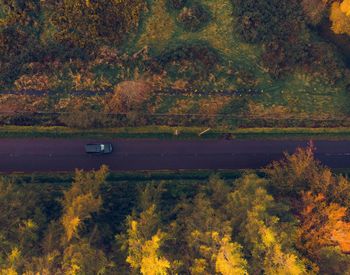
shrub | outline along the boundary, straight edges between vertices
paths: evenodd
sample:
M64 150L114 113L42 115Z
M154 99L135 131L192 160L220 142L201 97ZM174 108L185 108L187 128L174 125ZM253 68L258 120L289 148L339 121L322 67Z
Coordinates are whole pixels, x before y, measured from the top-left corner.
M49 1L47 5L50 11L50 21L56 30L53 37L62 44L72 45L77 48L84 49L101 44L110 44L119 45L129 33L136 31L138 27L141 14L146 8L146 1L139 0L127 1L95 1L76 0L72 1Z
M109 126L111 122L110 121L107 115L103 113L98 110L94 110L93 108L85 106L80 107L71 107L67 109L67 112L60 115L59 120L60 122L69 127L74 128L88 129L91 128L100 128Z
M125 81L120 83L115 87L113 96L108 102L108 112L116 113L117 112L122 113L126 113L132 111L139 111L143 103L149 96L153 88L151 84L145 81L140 80L138 81Z
M168 0L168 6L173 9L179 10L183 8L185 5L187 1L188 0Z
M214 70L216 65L221 61L220 56L218 52L213 49L210 45L200 44L190 43L192 44L185 44L177 47L173 49L170 49L160 55L155 61L154 65L153 70L158 71L166 71L170 77L174 76L174 79L193 80L198 79L202 79L207 78L210 73Z
M16 90L42 90L42 91L51 89L52 87L53 82L51 81L50 80L48 76L44 74L37 74L33 75L23 75L18 78L14 83Z
M202 5L196 4L192 5L194 6L188 7L184 7L177 17L178 22L182 25L185 30L188 31L195 32L200 30L204 25L210 21L210 15L209 11L205 9Z

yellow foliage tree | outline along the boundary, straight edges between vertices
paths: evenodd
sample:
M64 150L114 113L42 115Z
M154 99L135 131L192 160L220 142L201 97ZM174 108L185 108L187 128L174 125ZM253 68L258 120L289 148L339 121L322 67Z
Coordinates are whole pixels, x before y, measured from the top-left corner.
M90 274L103 274L103 272L108 265L109 264L103 252L90 246L90 244L86 241L82 241L82 242L71 244L65 249L63 256L63 260L62 267L63 273L67 275Z
M127 261L131 266L134 269L138 270L140 267L142 259L142 246L146 241L151 239L154 234L158 232L157 227L159 222L157 213L155 211L155 205L151 205L148 209L142 212L139 217L128 217L128 225L127 234L118 236L116 238L121 240L123 244L123 248L128 250L128 254Z
M64 227L66 234L66 238L69 242L73 237L77 235L79 227L81 224L81 222L89 218L92 212L96 212L101 207L102 202L100 197L94 197L92 193L87 193L89 194L80 195L75 198L72 202L72 204L66 207L64 215L62 217L62 223Z
M299 275L306 274L305 264L303 262L292 249L282 249L282 245L283 241L281 235L277 233L276 227L278 220L276 217L268 217L262 207L259 206L248 213L246 228L247 233L246 240L248 246L252 246L251 250L253 259L254 266L251 267L253 272L263 269L264 274L271 275L277 274L286 275Z
M127 232L127 237L128 255L126 261L130 264L133 269L138 269L140 268L140 264L142 260L142 238L138 229L138 222L134 220L130 222L129 228Z
M108 168L106 166L102 166L98 171L86 172L76 170L75 176L72 187L68 191L64 192L64 198L62 202L64 208L64 212L62 216L61 221L65 231L65 235L64 242L70 242L73 237L77 236L78 230L82 222L90 217L91 213L98 211L102 203L102 201L99 192L100 185L104 182L108 172Z
M229 202L228 207L234 214L232 220L234 228L241 228L238 236L242 241L244 248L250 253L249 268L249 273L256 274L264 273L265 274L303 274L306 269L302 259L300 259L283 232L279 227L287 228L291 238L295 230L292 225L284 224L280 222L278 217L270 214L271 209L276 209L276 204L272 196L267 193L266 186L266 180L263 180L254 175L246 175L236 182L237 186L236 190L229 194ZM295 165L296 170L304 170L304 163L301 166ZM280 170L277 174L285 172ZM304 159L309 159L306 154Z
M344 0L341 4L337 2L334 2L331 7L330 19L332 23L332 30L337 34L345 34L350 35L350 1L348 0Z
M3 267L0 266L0 275L17 275L18 273L16 269L16 267L21 257L21 253L17 247L13 248L11 252L7 257L5 266Z
M238 274L236 275L247 274L247 263L242 254L240 245L231 241L230 235L223 235L220 233L215 231L207 232L201 232L195 229L191 235L190 249L196 251L197 256L194 260L190 269L192 274L213 274L215 271L221 274L225 275Z
M140 214L140 217L129 217L128 224L127 235L119 236L116 237L122 239L123 244L127 251L128 255L126 261L130 265L132 269L146 275L158 275L167 274L167 271L170 267L170 263L166 258L161 255L160 247L166 235L161 231L157 229L159 221L158 219L158 215L155 211L155 205L153 204L146 210Z
M221 241L221 246L218 253L216 260L216 272L220 273L224 275L243 275L248 274L247 269L247 262L242 256L241 248L242 248L239 244L230 242L230 238L226 235Z
M341 3L340 7L341 11L347 15L345 16L348 16L349 18L350 14L350 0L345 0Z
M304 265L298 258L294 253L291 253L282 251L281 245L278 241L276 234L272 228L262 227L260 229L261 239L266 251L264 262L264 270L265 274L270 275L276 274L291 275L306 274L306 269Z
M151 240L146 241L142 246L142 251L141 268L140 270L142 274L147 275L166 275L167 271L170 267L170 262L163 257L159 257L159 250L160 244L165 235L165 234L160 231L158 231L156 235L153 236Z
M268 247L268 252L265 259L264 264L264 270L266 275L273 275L277 274L284 275L298 275L307 274L306 269L304 265L298 258L295 254L291 253L287 253L283 252L280 244L275 243L270 247Z
M133 220L130 224L130 228L128 230L128 256L126 260L132 268L136 270L140 269L141 273L147 275L158 275L167 274L166 272L170 267L170 262L163 257L160 256L159 248L162 240L166 235L160 231L153 235L150 240L145 239L140 231L140 226L138 221Z
M206 260L204 259L195 259L193 264L190 268L191 274L194 275L208 275L209 273L207 272L208 266L208 264Z

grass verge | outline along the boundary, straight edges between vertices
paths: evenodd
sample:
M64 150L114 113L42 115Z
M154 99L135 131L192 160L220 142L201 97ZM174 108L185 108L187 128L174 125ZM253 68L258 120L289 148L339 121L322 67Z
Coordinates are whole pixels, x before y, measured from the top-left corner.
M236 139L313 139L320 140L325 139L346 140L350 140L350 127L326 128L241 128L235 129L217 128L213 128L201 135L198 135L207 129L206 127L180 127L160 126L128 127L84 130L58 126L51 127L33 126L0 126L0 138L36 138L40 137L47 138L75 138L98 139L125 138L147 138L170 139L211 139L224 138L226 134L231 134L229 138ZM175 134L177 129L178 136Z
M247 169L245 170L188 170L166 171L143 171L121 172L111 172L107 178L107 183L130 182L140 183L141 182L164 181L182 181L186 182L193 181L206 181L214 174L227 181L238 179L245 173L249 171L256 173L261 177L266 176L262 170ZM14 177L16 183L27 184L57 184L67 186L72 183L74 175L73 173L49 173L17 174L15 173L10 175ZM333 169L333 173L340 175L340 174L349 178L350 173L350 169L346 168L340 169ZM9 174L0 174L4 176Z
M207 180L211 175L216 174L220 176L220 178L227 180L236 179L240 177L246 170L183 170L169 171L142 171L120 172L111 172L107 178L107 182L118 182L122 181L135 182L152 181L175 180L187 181L188 180ZM43 183L58 184L69 185L73 181L74 173L35 173L31 174L13 173L12 175L17 183L33 183L38 184Z

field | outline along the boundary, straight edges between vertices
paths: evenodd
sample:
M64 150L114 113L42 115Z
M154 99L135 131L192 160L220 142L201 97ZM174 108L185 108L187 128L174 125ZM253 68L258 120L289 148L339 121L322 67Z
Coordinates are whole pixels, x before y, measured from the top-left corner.
M210 74L212 82L202 89L209 89L215 97L215 89L234 90L242 88L251 88L261 91L258 97L252 100L252 112L257 111L261 114L276 114L281 116L293 114L308 116L309 115L342 115L347 114L349 101L345 83L329 84L321 78L304 72L300 69L278 80L274 79L269 75L261 64L261 46L252 44L246 43L235 29L235 20L232 16L233 7L229 0L219 1L201 1L211 12L211 21L198 32L187 32L176 23L176 13L168 11L165 0L154 0L147 18L138 36L135 40L136 50L140 50L144 45L149 46L157 56L169 48L175 48L184 44L193 43L209 45L219 53L223 61ZM161 110L171 109L171 104L175 101L170 99L162 104ZM228 78L226 70L232 68L236 71L234 77ZM260 115L253 112L252 115Z
M215 125L236 127L236 123L228 119L220 119L217 115L225 114L243 116L249 119L287 119L292 118L301 120L312 119L341 119L348 116L349 104L348 88L350 84L346 74L335 81L328 80L323 70L324 64L320 65L320 71L311 71L309 67L298 66L277 77L273 76L262 60L264 52L262 43L247 43L239 30L239 19L233 15L235 10L231 0L202 0L200 6L206 17L195 30L181 23L182 11L172 8L167 0L149 0L147 10L142 14L137 31L129 36L119 49L104 47L97 49L95 59L85 61L80 59L54 63L51 69L41 70L37 63L26 64L17 79L6 89L23 90L50 90L56 92L51 96L38 98L30 95L14 95L9 99L9 95L0 95L0 107L3 111L66 112L75 106L81 107L87 105L100 111L118 113L130 112L132 122L124 126L163 125L210 126ZM143 122L139 119L135 119L135 114L195 114L212 117L210 122L179 121L165 122L152 121ZM98 93L105 90L139 96L138 100L131 98L130 106L115 107L117 99ZM311 43L324 43L323 38L308 29L302 34ZM95 96L84 97L74 92L87 90L96 92ZM188 1L185 8L199 5L196 1ZM335 57L341 58L335 49L330 47L330 51ZM244 127L256 127L267 126L258 123ZM299 123L290 123L289 127L304 126ZM334 122L336 126L345 126L340 123Z

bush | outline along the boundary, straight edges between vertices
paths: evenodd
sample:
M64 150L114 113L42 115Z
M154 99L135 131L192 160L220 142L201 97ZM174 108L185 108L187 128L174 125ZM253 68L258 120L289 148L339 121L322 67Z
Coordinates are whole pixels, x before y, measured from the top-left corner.
M80 49L91 49L93 53L96 45L105 45L107 44L120 45L128 34L136 31L138 27L140 18L142 13L146 8L146 1L139 0L127 1L95 1L75 0L73 1L47 1L50 17L50 22L53 26L55 30L54 37L57 42L61 44L67 44Z
M89 107L73 108L68 109L66 113L60 115L59 120L60 122L69 127L74 128L86 129L93 128L97 128L108 127L111 123L111 122L107 115L97 110L93 109Z
M178 22L181 24L186 31L194 32L198 31L206 24L210 21L210 15L209 11L205 9L202 5L196 4L192 5L194 6L188 7L184 7L177 17Z
M177 47L173 49L167 49L167 51L163 53L155 60L154 65L152 69L156 72L167 71L168 75L176 79L180 79L192 81L195 80L202 80L207 78L209 74L215 70L215 66L222 60L218 52L209 45L201 43L192 43L190 44L185 44Z
M185 5L187 1L188 0L168 0L168 6L173 9L179 10L183 8Z

